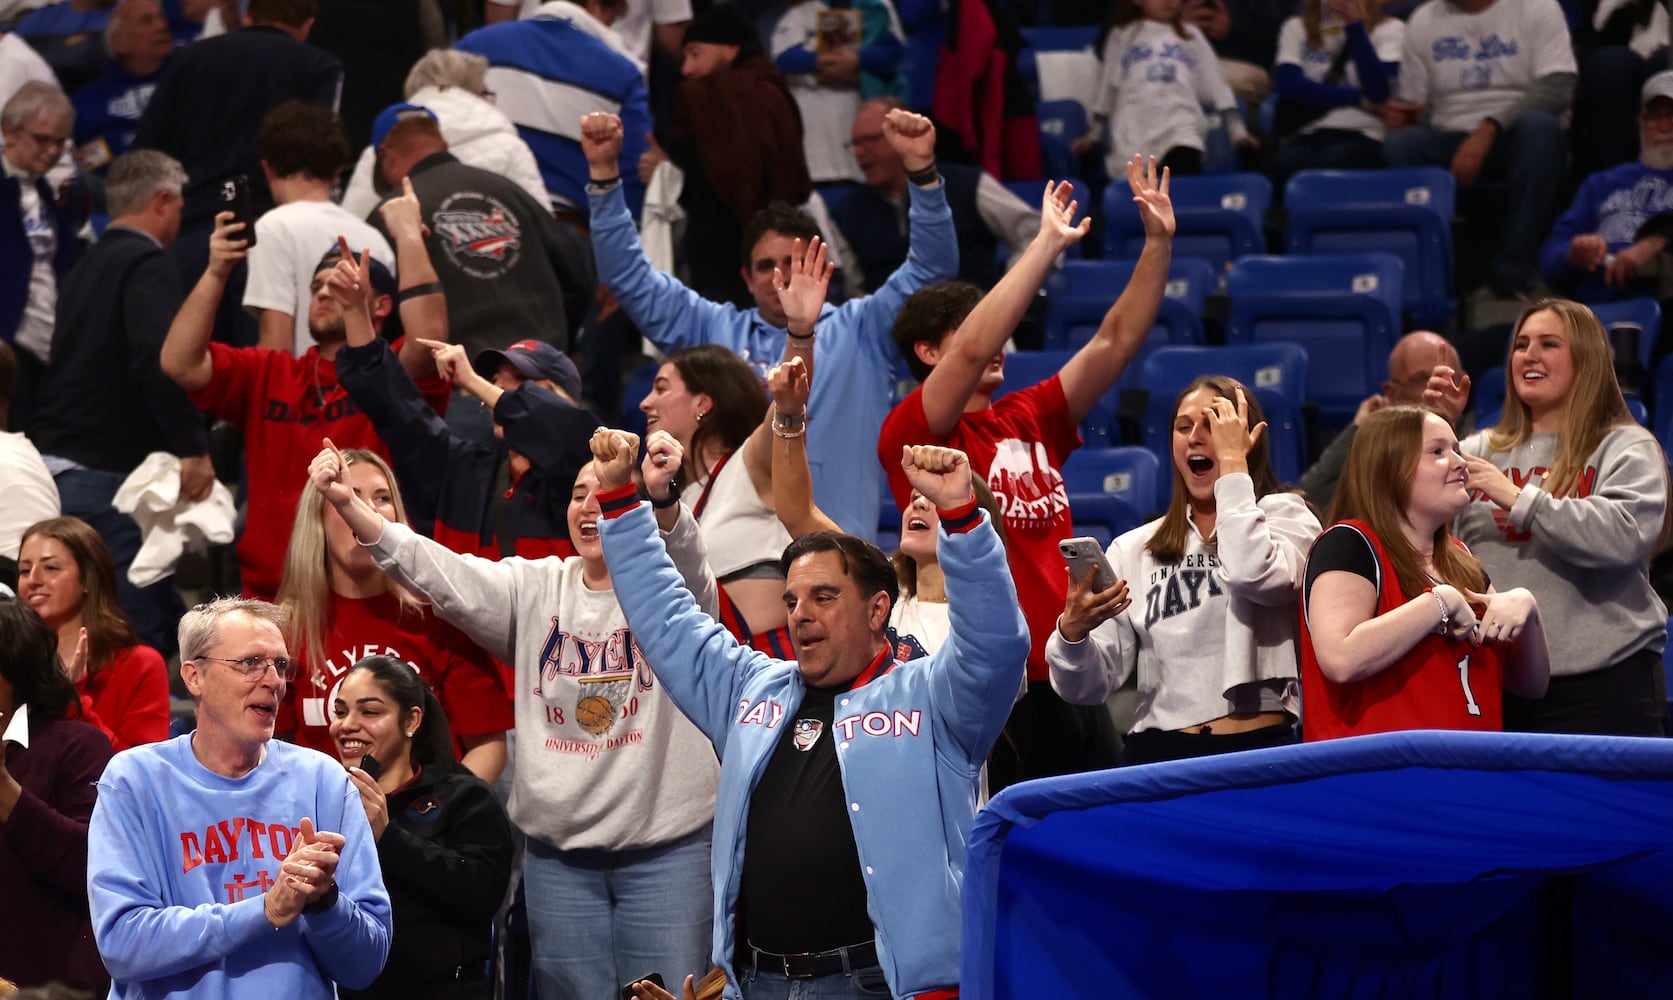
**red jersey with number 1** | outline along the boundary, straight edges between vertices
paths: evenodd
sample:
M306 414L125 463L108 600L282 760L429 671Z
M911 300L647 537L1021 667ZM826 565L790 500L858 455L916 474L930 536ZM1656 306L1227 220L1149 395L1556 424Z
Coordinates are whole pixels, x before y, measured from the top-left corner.
M1364 680L1345 684L1328 681L1319 667L1309 631L1305 600L1302 604L1300 658L1303 699L1303 738L1308 742L1381 732L1423 729L1502 731L1502 660L1499 648L1489 643L1473 647L1468 641L1430 634L1387 668ZM1378 597L1375 615L1387 614L1412 599L1401 589L1393 564L1381 543L1366 524L1353 520L1340 522L1329 530L1351 529L1363 537L1376 555Z

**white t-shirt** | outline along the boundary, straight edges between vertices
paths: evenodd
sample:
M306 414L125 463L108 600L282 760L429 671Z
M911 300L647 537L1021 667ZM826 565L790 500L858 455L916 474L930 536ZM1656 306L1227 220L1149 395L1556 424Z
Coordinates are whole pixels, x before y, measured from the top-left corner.
M58 516L61 512L59 495L54 480L45 465L39 452L23 433L0 432L0 556L17 560L24 530L39 521Z
M1214 52L1201 32L1193 24L1185 27L1187 38L1181 39L1172 24L1142 19L1109 33L1103 52L1103 73L1093 107L1094 113L1112 123L1112 138L1105 164L1111 178L1124 176L1125 164L1136 153L1161 159L1173 146L1204 150L1207 130L1204 105L1223 111L1237 107Z
M1445 132L1469 132L1484 120L1507 110L1525 95L1535 79L1555 72L1577 73L1577 65L1565 17L1556 0L1499 0L1479 14L1466 14L1445 0L1432 0L1413 13L1408 24L1397 89L1401 100L1428 107L1428 125Z
M649 60L652 44L652 26L684 22L693 19L691 0L628 0L627 9L610 27L622 40L628 50L637 54L641 65ZM487 0L491 4L498 6L513 6L518 8L517 19L525 19L533 15L546 0Z
M257 242L248 256L249 274L243 305L249 309L274 309L293 316L294 352L299 357L314 343L308 327L310 289L318 262L342 234L356 253L368 247L373 257L395 273L395 256L387 240L369 224L332 202L299 201L276 207L260 217L256 223Z
M949 606L946 602L924 602L913 596L903 595L891 611L890 624L901 637L911 636L916 639L927 654L933 655L948 639L951 629Z
M1324 82L1333 61L1346 44L1346 31L1341 23L1321 23L1322 48L1316 49L1307 43L1304 23L1302 17L1292 17L1285 22L1279 34L1276 65L1299 65L1308 79L1316 83ZM1330 129L1359 132L1379 142L1385 138L1387 128L1379 117L1357 106L1332 108L1300 131L1306 133L1321 129ZM1398 63L1402 55L1407 25L1394 18L1386 18L1371 30L1370 37L1378 59L1384 63ZM1345 62L1339 85L1358 88L1361 84L1351 55Z

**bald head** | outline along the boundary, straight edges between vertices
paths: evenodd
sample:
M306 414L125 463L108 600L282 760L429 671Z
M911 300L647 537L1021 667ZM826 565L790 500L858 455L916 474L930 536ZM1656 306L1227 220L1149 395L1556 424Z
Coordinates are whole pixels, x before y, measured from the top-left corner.
M1443 336L1430 331L1415 331L1401 338L1396 344L1388 359L1389 380L1383 384L1383 395L1393 404L1422 404L1423 392L1434 367L1444 365L1459 373L1463 367L1456 350Z

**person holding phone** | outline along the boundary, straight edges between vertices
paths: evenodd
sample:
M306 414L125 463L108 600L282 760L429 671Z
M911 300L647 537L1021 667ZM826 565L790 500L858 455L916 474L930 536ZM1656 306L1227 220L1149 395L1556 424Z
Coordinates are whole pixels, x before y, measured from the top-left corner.
M1174 490L1166 514L1115 539L1106 553L1117 582L1101 591L1095 587L1096 565L1070 580L1065 608L1045 648L1052 686L1067 702L1098 705L1137 669L1138 698L1134 723L1124 742L1124 765L1203 756L1292 743L1299 714L1295 611L1307 550L1321 528L1317 516L1300 494L1283 490L1271 468L1263 412L1253 393L1233 378L1211 375L1197 378L1176 398L1172 440Z
M350 774L370 824L391 906L394 931L389 957L377 979L363 990L339 990L342 998L435 998L439 1000L486 1000L494 992L488 964L491 924L509 885L515 848L510 822L494 791L455 760L452 737L439 701L408 664L391 656L374 655L355 663L336 692L329 730L337 753Z
M1372 413L1360 426L1331 510L1332 526L1319 537L1308 556L1303 593L1301 663L1308 741L1407 729L1502 730L1504 691L1530 699L1542 697L1547 686L1550 662L1538 604L1525 588L1496 593L1476 557L1453 537L1449 525L1471 504L1471 469L1446 418L1425 407L1395 406Z

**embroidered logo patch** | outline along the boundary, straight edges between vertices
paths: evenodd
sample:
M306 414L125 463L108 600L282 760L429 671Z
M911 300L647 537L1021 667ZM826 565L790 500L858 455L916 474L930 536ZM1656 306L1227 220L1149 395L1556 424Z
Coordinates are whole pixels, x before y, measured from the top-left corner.
M810 719L797 719L794 724L793 737L794 744L800 752L809 752L816 744L823 731L823 724L820 720Z

